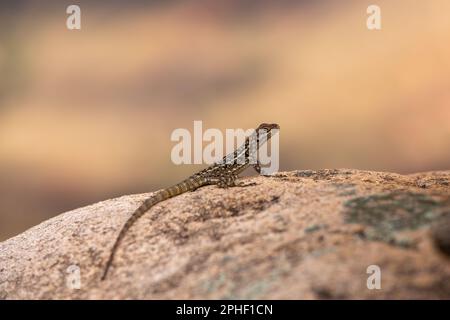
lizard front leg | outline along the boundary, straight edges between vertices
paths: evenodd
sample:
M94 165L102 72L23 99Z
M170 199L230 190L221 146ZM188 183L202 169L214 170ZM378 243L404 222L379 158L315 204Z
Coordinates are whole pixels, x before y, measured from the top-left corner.
M259 161L255 164L253 165L252 166L258 174L261 174L261 167Z
M252 165L252 166L257 173L266 177L272 176L269 174L265 174L261 173L261 164L258 160L257 163Z

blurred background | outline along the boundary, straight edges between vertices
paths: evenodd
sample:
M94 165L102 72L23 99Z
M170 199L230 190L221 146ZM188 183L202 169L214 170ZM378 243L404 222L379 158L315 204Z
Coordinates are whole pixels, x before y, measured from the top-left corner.
M0 3L0 241L62 212L119 195L148 192L175 183L199 169L193 165L176 166L171 162L170 153L174 144L169 136L175 128L192 129L194 120L203 120L203 128L254 128L261 122L276 122L280 124L280 170L332 168L351 168L408 173L450 168L450 0L346 1L265 1L261 0L171 1L16 1ZM371 3L381 6L382 31L369 31L366 26L367 8ZM68 30L66 9L71 3L81 6L81 30Z

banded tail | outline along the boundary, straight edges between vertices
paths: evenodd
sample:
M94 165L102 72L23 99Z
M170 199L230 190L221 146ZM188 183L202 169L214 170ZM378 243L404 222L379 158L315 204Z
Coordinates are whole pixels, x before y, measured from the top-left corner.
M115 254L119 245L127 232L136 221L152 207L158 203L181 194L189 190L192 190L200 186L200 181L190 181L186 180L182 182L169 188L160 190L150 197L145 200L133 213L128 219L123 226L119 233L113 246L108 260L105 267L101 280L105 279L110 268L112 264Z

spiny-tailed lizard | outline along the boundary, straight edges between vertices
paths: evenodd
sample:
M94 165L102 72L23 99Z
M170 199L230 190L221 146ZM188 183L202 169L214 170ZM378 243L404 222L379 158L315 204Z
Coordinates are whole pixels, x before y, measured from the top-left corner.
M222 188L236 186L237 176L249 166L252 165L259 174L261 172L261 168L257 160L256 155L257 151L265 142L271 138L274 129L279 129L279 124L270 124L262 123L250 136L245 138L245 143L233 152L224 157L221 162L217 162L209 167L194 174L185 180L171 187L164 189L158 191L144 201L127 220L120 231L112 248L101 279L105 279L112 264L116 252L123 238L132 225L145 213L152 207L158 203L186 192L193 191L203 186L210 185L216 185Z

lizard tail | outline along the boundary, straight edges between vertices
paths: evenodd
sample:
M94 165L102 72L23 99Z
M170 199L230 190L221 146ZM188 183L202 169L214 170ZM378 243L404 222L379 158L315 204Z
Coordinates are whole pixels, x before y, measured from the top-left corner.
M123 226L118 235L111 250L110 255L105 267L101 280L105 279L111 266L116 252L118 248L126 233L137 220L153 206L158 203L168 198L163 189L157 193L144 201L133 213L128 219Z
M161 190L149 198L144 201L134 212L128 219L123 226L118 235L113 246L108 260L105 267L101 280L105 280L106 277L111 266L116 252L120 244L124 237L127 232L135 222L153 206L158 203L178 195L189 190L190 182L186 181L182 182L169 188Z

